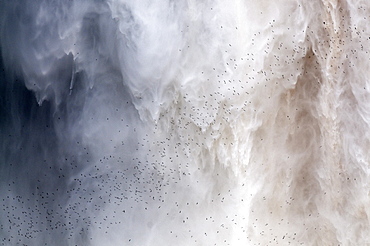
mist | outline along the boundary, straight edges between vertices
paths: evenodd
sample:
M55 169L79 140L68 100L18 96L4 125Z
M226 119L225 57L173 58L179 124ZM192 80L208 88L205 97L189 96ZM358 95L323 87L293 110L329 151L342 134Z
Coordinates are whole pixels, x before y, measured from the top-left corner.
M1 245L141 245L366 245L370 240L370 164L370 55L369 2L348 0L214 1L130 0L32 0L2 0L0 4L0 231Z

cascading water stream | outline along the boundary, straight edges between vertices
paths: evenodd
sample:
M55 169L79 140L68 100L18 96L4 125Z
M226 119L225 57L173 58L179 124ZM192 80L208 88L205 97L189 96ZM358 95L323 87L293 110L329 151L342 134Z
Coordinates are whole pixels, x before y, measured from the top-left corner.
M327 245L366 245L370 240L369 206L370 116L369 56L370 46L370 5L365 1L340 0L228 1L112 0L34 1L4 0L0 2L0 48L1 53L0 98L0 245Z

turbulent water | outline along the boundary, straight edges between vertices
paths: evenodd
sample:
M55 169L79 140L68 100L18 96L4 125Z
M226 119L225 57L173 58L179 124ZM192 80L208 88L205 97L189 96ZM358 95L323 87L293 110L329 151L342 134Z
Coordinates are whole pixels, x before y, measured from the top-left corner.
M0 5L0 44L1 48L0 97L0 245L161 245L368 245L370 240L370 3L366 0L232 0L177 1L167 0L1 0Z

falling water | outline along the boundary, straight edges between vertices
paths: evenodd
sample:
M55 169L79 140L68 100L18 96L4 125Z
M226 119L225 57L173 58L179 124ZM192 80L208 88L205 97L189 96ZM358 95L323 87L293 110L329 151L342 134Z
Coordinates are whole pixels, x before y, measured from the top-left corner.
M3 0L0 4L0 45L1 49L0 96L0 245L186 245L367 245L370 241L370 165L370 24L370 3L365 0L300 0L262 1L128 0L35 0L31 1Z

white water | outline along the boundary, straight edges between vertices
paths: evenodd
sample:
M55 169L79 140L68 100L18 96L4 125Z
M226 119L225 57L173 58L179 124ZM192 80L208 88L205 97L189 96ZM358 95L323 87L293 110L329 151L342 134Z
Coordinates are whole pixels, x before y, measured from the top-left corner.
M369 92L370 4L366 1L335 0L227 1L148 1L111 0L103 1L25 1L5 0L0 3L0 41L3 63L1 78L0 237L2 245L291 245L365 245L370 242L369 155L370 96Z

